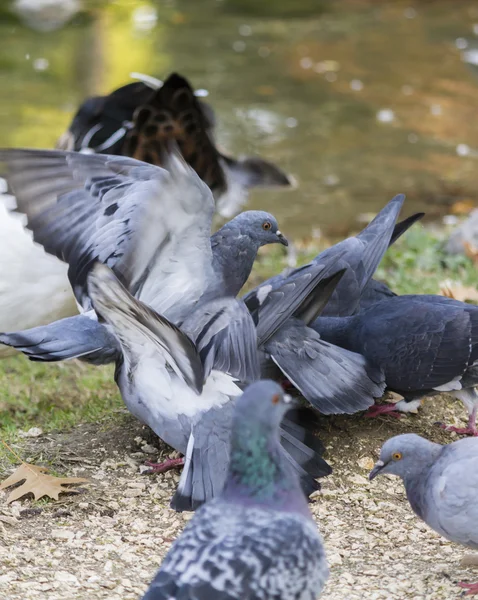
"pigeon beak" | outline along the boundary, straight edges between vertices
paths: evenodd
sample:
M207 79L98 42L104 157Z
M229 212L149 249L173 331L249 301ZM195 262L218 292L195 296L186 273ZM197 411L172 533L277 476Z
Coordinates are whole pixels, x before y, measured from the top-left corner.
M279 242L280 243L285 246L289 246L288 241L282 233L278 230L275 232Z
M382 469L385 465L386 464L382 461L380 460L375 463L375 464L369 475L369 479L370 481L374 479L377 475L379 475Z

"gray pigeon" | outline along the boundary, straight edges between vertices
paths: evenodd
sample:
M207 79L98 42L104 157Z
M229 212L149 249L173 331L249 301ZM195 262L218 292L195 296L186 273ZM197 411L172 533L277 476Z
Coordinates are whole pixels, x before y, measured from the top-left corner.
M178 510L193 510L203 502L216 495L222 487L228 463L228 443L235 398L242 392L241 381L248 382L258 378L256 325L243 302L232 298L220 299L200 306L185 320L180 329L136 299L124 288L109 268L97 262L88 277L88 291L98 316L111 328L121 347L121 355L117 362L115 378L128 409L169 445L185 455L184 468L172 506ZM314 478L330 474L330 468L321 457L322 449L314 440L310 445L302 427L283 430L282 436L288 459L299 474L308 495L318 488ZM263 337L275 333L267 318L262 328L259 315L257 329ZM323 277L323 266L317 266L315 284ZM272 311L281 299L271 294ZM284 320L289 317L295 306L282 311Z
M444 446L429 441L415 434L402 434L387 440L381 449L380 456L369 476L370 480L381 474L392 474L401 477L412 509L427 525L449 540L474 549L478 549L478 509L477 505L478 483L478 438L463 439ZM478 595L478 584L460 583L459 585L467 590L468 595Z
M264 380L250 385L236 403L233 420L231 440L231 458L224 489L219 496L199 509L168 553L143 600L286 600L316 600L323 589L329 573L321 537L313 520L296 474L285 459L279 443L279 425L290 404L290 397L284 394L279 386L271 381Z
M115 339L111 338L101 351L100 343L105 341L107 333L99 331L86 289L86 274L97 259L110 266L122 279L135 296L174 322L179 324L198 301L237 294L249 275L258 249L268 243L287 243L272 215L261 211L248 211L239 215L210 238L214 204L211 192L190 167L173 154L169 158L168 171L127 158L102 155L85 155L69 152L30 150L2 150L0 154L9 186L17 198L18 210L26 214L35 239L48 252L68 262L70 283L84 314L47 326L1 335L1 343L14 347L35 360L59 360L78 357L97 363L108 362L117 350Z

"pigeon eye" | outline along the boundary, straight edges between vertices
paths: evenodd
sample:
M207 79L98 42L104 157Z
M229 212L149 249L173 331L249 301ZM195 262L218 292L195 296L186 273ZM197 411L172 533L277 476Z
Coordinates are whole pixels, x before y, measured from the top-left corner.
M396 452L392 454L392 459L395 461L401 460L402 456L402 453L398 452Z
M270 230L272 226L270 222L269 221L265 221L262 225L262 228L267 231L268 230Z
M276 394L272 396L272 404L278 404L280 400L280 395L278 394Z

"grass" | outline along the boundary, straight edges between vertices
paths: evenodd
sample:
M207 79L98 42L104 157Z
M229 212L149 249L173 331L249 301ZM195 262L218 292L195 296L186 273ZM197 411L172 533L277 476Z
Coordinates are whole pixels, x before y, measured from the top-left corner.
M19 431L39 426L43 431L66 430L81 422L94 422L103 420L122 408L123 404L113 379L113 367L93 367L77 361L65 363L33 363L20 356L0 360L0 438L8 442L18 439ZM387 283L396 293L438 293L442 282L447 279L469 286L477 286L476 268L473 261L465 257L449 257L441 249L447 232L415 226L388 251L377 272L376 277ZM263 249L251 276L249 288L286 267L286 257L281 246L271 246ZM328 245L325 240L320 244L316 242L298 245L298 264L303 264L315 256L322 249Z

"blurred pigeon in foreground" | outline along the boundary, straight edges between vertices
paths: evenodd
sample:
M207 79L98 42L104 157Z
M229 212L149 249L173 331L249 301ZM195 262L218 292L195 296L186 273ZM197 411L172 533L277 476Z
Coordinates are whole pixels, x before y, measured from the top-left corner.
M117 345L112 335L102 354L101 345L107 335L95 322L86 288L86 276L93 263L98 259L112 268L125 282L134 295L175 323L179 323L201 299L236 295L249 276L258 248L267 243L287 244L273 216L263 211L248 211L239 215L210 238L214 204L210 190L178 156L170 155L167 171L129 158L52 151L11 149L0 151L0 159L6 171L5 176L17 199L18 210L26 214L36 242L69 264L68 275L77 300L86 313L48 326L1 336L0 342L14 347L36 360L60 360L80 357L95 363L108 362Z
M414 512L430 527L447 539L474 549L478 549L478 505L476 500L478 492L478 440L474 438L463 439L444 446L429 441L415 434L402 434L387 440L381 450L379 459L369 475L370 480L381 474L393 474L402 478L410 504ZM478 584L460 583L460 587L465 588L468 595L478 595Z
M402 395L404 399L398 403L374 407L368 416L400 411L409 412L417 409L422 397L448 392L463 402L468 410L469 422L466 428L442 426L448 430L463 434L478 435L476 420L478 405L478 395L474 387L478 382L478 307L442 296L424 295L397 296L378 303L352 317L319 317L313 325L323 339L354 352L362 354L370 363L383 372L388 389Z
M316 600L323 589L329 573L321 537L313 520L296 474L286 459L279 444L279 425L289 406L290 397L283 394L281 388L271 381L261 381L251 385L236 402L232 427L230 461L224 489L219 496L199 509L169 551L143 600L199 599L220 600Z
M230 298L215 301L200 307L185 320L181 330L132 296L120 283L108 267L97 263L88 277L88 289L96 312L112 329L121 346L122 356L117 362L115 378L127 408L168 444L185 455L184 468L172 506L178 510L192 510L218 493L222 487L228 463L228 446L234 400L241 392L240 381L230 373L241 375L244 382L258 378L257 339L254 322L242 301ZM297 424L292 423L281 432L287 458L298 473L308 495L318 488L315 478L329 474L331 469L321 457L322 448L318 440L313 439L310 448L306 432ZM283 312L286 320L294 307ZM322 276L320 267L317 272L318 282ZM270 330L266 320L265 333ZM258 331L263 331L259 320Z
M159 166L164 166L164 159L172 142L177 144L182 155L200 177L211 189L218 204L217 209L223 217L230 218L247 202L248 188L261 186L283 187L292 185L292 180L283 171L273 164L258 157L245 157L238 160L219 152L214 141L215 118L211 107L197 98L190 84L183 76L173 73L163 82L146 75L143 81L128 84L105 96L89 98L81 105L68 130L58 141L57 147L61 149L129 156Z

